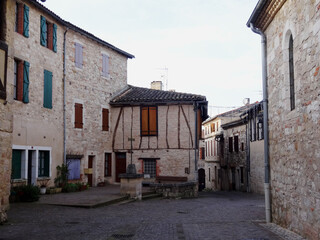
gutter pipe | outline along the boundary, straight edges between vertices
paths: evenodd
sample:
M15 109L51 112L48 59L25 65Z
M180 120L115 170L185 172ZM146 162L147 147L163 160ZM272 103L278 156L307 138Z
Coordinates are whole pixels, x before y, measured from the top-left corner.
M265 204L266 222L269 223L271 222L271 215L270 192L270 180L269 173L270 169L269 158L269 146L268 123L268 107L267 84L267 70L266 47L266 39L267 41L265 34L259 29L255 27L254 26L252 22L251 21L250 26L251 30L255 33L260 35L261 37L262 59L262 70L263 92L263 116L264 146L264 150L265 172L265 181L264 185L265 199Z
M65 165L66 163L66 34L68 30L68 28L67 28L64 33L63 52L63 161Z

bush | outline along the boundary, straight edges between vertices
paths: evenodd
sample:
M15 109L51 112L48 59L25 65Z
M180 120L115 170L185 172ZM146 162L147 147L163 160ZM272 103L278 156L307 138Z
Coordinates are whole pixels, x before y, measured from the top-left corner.
M32 185L24 185L20 186L14 187L11 189L11 196L10 196L13 202L31 202L38 201L39 197L40 191L39 187Z

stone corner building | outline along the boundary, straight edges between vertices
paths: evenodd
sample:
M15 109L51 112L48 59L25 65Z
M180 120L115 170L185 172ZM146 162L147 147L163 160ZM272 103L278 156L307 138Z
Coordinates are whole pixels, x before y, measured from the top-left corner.
M269 155L270 167L271 207L272 221L280 225L296 232L309 239L320 239L320 152L319 103L320 105L319 92L320 77L319 70L320 47L319 43L320 35L320 2L312 0L260 0L253 12L247 24L248 27L252 26L253 30L266 38L266 45L262 41L263 53L265 49L266 57L262 59L267 61L263 70L267 78L265 88L267 90L269 115L268 119Z

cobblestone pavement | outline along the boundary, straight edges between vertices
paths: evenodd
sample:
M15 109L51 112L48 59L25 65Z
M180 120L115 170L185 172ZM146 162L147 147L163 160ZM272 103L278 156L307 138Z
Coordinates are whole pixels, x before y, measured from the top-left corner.
M166 240L203 239L221 239L252 240L303 239L289 231L276 231L278 226L264 224L264 197L251 194L231 192L211 192L209 193L201 193L200 197L195 199L180 199L176 200L162 199L155 199L144 201L137 201L132 203L111 205L98 208L78 208L49 205L38 203L21 203L11 205L11 209L8 213L10 222L0 227L0 240L26 239L39 240L62 239L127 240L143 240L162 239Z

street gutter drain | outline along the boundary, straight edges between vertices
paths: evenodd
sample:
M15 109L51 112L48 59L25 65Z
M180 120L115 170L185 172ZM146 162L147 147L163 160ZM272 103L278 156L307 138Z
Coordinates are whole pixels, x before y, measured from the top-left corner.
M123 240L130 239L135 236L133 235L135 234L113 234L112 236L111 234L111 239L114 238L114 239L118 239Z

